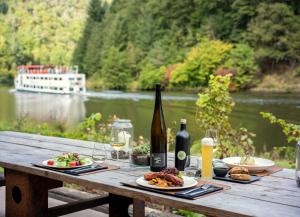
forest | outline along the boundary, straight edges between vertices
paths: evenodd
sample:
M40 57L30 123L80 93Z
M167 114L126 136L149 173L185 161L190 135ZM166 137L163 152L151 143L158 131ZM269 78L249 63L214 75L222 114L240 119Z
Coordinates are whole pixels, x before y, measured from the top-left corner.
M213 0L209 1L201 0L165 0L161 1L153 0L115 0L111 1L99 0L73 0L67 1L55 0L37 1L39 0L8 1L0 0L0 82L11 79L15 71L15 66L23 64L41 64L78 65L81 71L87 75L90 87L113 89L152 89L155 82L162 82L166 88L197 88L207 86L211 74L233 74L231 89L235 90L251 88L257 86L266 75L282 73L296 79L300 76L300 0Z

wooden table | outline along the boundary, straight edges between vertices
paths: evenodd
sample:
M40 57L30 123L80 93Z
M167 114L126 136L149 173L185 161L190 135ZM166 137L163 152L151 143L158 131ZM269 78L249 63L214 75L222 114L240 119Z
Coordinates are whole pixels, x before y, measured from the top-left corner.
M131 167L127 162L122 163L122 169L81 176L73 176L37 168L32 166L31 163L38 162L52 157L63 152L77 152L83 154L91 154L93 145L91 142L13 132L0 132L0 166L5 168L6 184L6 217L12 217L29 216L33 217L48 216L55 216L90 207L108 203L110 216L128 216L128 206L133 203L133 208L134 216L144 216L144 201L168 206L179 209L183 209L202 213L208 216L275 216L285 217L292 216L300 216L300 189L296 185L294 170L285 169L270 176L264 177L260 181L246 185L226 182L225 184L231 186L231 189L220 193L194 200L187 200L121 186L120 182L124 182L133 181L144 173L148 169L140 169ZM70 204L48 209L47 198L49 189L61 186L63 182L74 183L89 188L93 188L105 191L109 193L108 197L101 198L76 204ZM170 167L172 164L172 160L170 156Z

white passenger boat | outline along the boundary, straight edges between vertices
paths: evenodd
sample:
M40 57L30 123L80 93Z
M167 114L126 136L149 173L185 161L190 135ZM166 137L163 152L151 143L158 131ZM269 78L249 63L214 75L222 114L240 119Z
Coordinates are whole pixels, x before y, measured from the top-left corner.
M47 93L70 94L82 94L86 92L85 83L85 74L80 74L77 67L59 67L53 66L33 65L28 66L17 66L18 72L15 79L15 89L19 91L25 91Z

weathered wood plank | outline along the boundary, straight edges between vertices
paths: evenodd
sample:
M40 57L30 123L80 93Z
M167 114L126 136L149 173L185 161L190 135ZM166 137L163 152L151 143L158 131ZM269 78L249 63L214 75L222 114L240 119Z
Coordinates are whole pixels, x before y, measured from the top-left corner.
M65 204L58 206L49 208L47 212L48 212L48 217L54 217L76 212L94 207L109 203L109 199L108 196L106 197L98 198L94 198L78 201L76 201Z
M54 143L69 145L71 145L81 147L87 147L93 146L94 142L89 141L85 141L81 140L71 139L59 137L45 136L37 134L31 134L19 132L3 131L2 132L1 130L0 135L12 137L16 138L20 138L33 140L40 141L46 141Z

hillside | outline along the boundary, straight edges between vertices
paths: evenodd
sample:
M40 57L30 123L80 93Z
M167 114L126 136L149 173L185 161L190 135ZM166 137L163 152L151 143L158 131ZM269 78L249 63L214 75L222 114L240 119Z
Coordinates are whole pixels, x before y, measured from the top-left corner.
M299 62L300 58L300 0L230 0L226 1L216 0L209 1L201 0L166 0L162 1L152 0L89 0L70 0L66 1L56 0L39 1L35 0L18 1L10 0L0 0L0 81L11 79L16 65L25 64L61 64L65 65L74 64L79 65L81 71L87 74L90 86L94 87L116 89L152 89L155 82L161 82L168 88L195 88L206 86L211 74L234 74L232 89L247 89L258 85L265 74L271 74L283 66L289 68L289 72L296 76L300 74Z
M247 0L230 0L225 2L218 0L207 1L203 0L166 0L162 1L152 0L141 1L137 0L114 0L110 6L97 0L91 0L84 32L78 43L72 60L88 75L96 86L111 88L117 88L136 87L146 89L152 88L154 83L159 81L170 87L197 87L206 85L210 74L232 72L235 76L234 80L236 88L248 88L256 85L264 72L281 65L290 65L296 67L300 59L300 2L296 0L263 0L259 1Z
M72 57L73 51L80 36L86 19L86 12L88 1L84 0L70 0L66 1L56 0L28 0L24 1L4 0L0 0L0 83L1 81L1 74L4 81L10 73L14 72L16 65L27 64L53 64L62 65L69 64Z

